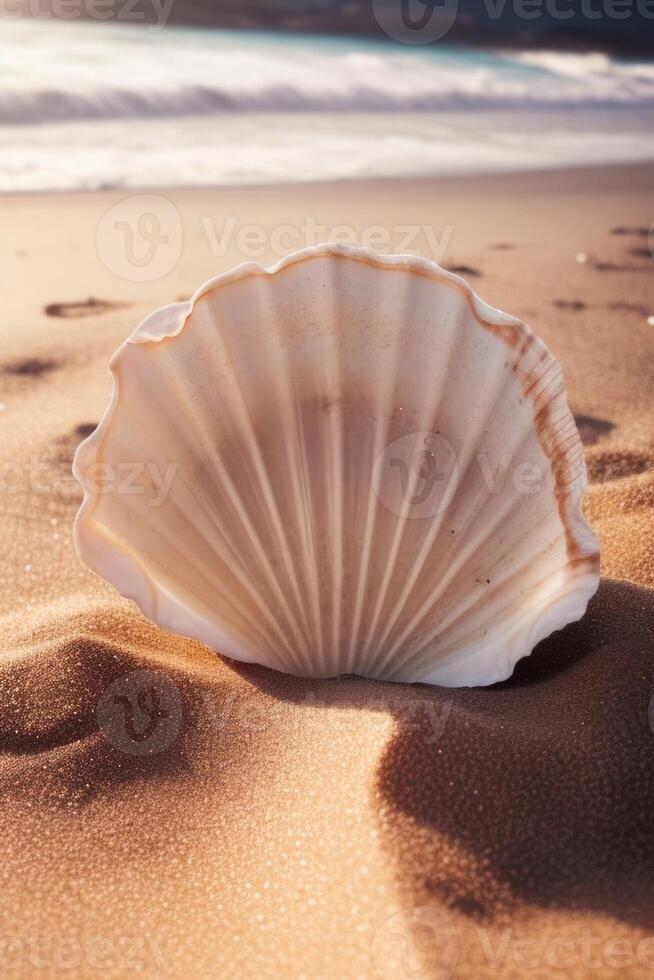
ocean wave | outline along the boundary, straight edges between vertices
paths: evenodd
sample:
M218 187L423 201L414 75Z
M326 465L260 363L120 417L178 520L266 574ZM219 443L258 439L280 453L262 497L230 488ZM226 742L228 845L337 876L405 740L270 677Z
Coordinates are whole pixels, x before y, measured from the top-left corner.
M0 92L0 125L29 125L80 120L198 116L237 112L285 113L290 112L332 113L355 112L457 112L493 110L549 110L628 107L654 108L654 91L596 92L569 90L534 92L511 86L485 86L473 91L463 87L441 86L438 90L407 93L386 92L364 86L353 86L345 92L315 93L288 85L270 85L255 92L203 85L183 85L175 89L163 91L109 87L89 93L67 91L63 89L38 89L27 92Z
M601 54L521 53L481 53L439 46L423 51L400 51L389 44L338 39L296 39L222 32L194 32L171 28L156 36L106 25L88 24L52 25L24 22L4 25L0 95L0 125L56 123L78 120L204 116L223 113L468 112L491 110L560 110L595 107L654 107L654 63L621 62Z

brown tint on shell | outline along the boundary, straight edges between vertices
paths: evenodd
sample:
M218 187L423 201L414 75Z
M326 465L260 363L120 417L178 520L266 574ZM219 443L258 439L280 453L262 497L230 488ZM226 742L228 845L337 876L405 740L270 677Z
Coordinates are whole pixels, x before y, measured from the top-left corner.
M534 421L541 447L551 464L555 482L555 494L566 541L569 569L586 567L589 572L599 572L599 553L597 549L589 553L577 540L574 533L574 518L571 488L584 473L582 444L572 413L566 408L569 418L564 426L555 426L552 416L552 406L557 400L551 399L537 411L532 392L542 374L539 367L521 375L519 365L532 345L538 344L542 352L540 364L551 358L553 364L557 364L552 354L523 321L506 315L509 322L500 323L484 318L477 308L476 293L462 280L458 281L437 267L430 268L378 259L371 255L345 253L338 251L318 251L310 254L298 254L273 271L247 268L231 276L223 277L208 285L207 289L195 297L196 301L215 291L245 278L275 276L301 264L327 255L334 258L362 263L374 269L389 270L411 274L446 285L461 294L478 324L494 334L516 353L513 369L522 383L524 395L531 401L534 412ZM157 343L174 338L180 330L176 330L173 335L149 343ZM181 331L193 314L192 308L184 319ZM566 432L566 438L562 439L557 433L562 429Z

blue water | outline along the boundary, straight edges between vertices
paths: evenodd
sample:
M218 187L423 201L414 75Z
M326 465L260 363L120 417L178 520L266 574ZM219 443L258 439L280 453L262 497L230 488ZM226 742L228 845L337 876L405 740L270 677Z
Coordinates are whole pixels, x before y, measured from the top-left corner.
M441 44L426 48L368 40L171 28L155 31L132 25L24 20L0 23L0 190L172 184L225 183L504 170L654 158L654 62L621 62L601 54L475 52Z

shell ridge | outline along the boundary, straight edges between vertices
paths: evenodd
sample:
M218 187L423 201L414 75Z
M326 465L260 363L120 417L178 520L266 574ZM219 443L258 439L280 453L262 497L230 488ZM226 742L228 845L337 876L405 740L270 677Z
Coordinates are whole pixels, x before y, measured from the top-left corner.
M197 434L197 444L202 450L208 462L212 465L215 476L220 481L224 470L212 444L204 438L204 432L199 419L199 413L193 410L193 404L189 400L182 380L177 372L171 371L168 383L174 386L178 399L186 409L185 416ZM230 571L237 579L265 617L270 627L277 635L288 655L287 663L294 663L293 650L287 638L261 598L256 585L251 576L242 570L242 563L231 565L225 561ZM238 549L223 523L216 521L215 509L207 505L207 501L203 500L204 514L234 556L238 553ZM228 485L225 491L230 503L240 505L240 498L231 480L224 474L227 478ZM183 484L187 483L178 470L175 477ZM201 569L197 569L210 585L212 581L205 576ZM169 496L169 506L175 507L174 499ZM198 490L190 492L197 497ZM193 391L193 398L197 398L197 393Z
M457 475L454 498L436 515L422 544L411 573L403 585L398 599L389 619L386 630L380 645L384 643L395 624L402 608L414 586L428 558L436 538L444 526L445 518L450 515L451 508L456 500L456 489L465 482L476 459L475 452L480 434L488 424L490 418L492 422L499 412L506 390L505 378L498 373L494 386L488 390L482 409L478 414L478 420L472 435L460 450L464 467L462 473ZM383 669L398 647L398 641L397 640L375 664ZM432 598L428 597L424 611L425 616L433 605ZM447 389L442 394L441 401L447 402ZM417 626L423 615L415 624Z
M196 398L197 393L193 391L192 396L188 395L182 379L177 372L171 371L168 382L174 386L177 398L185 408L185 416L197 435L197 445L201 446L216 478L242 524L247 528L260 560L264 567L268 567L267 555L242 505L238 491L222 463L211 442L205 439L198 412L193 410L193 404L188 397ZM259 595L257 585L248 574L244 579L238 576L241 583L260 610L266 609L266 619L279 638L288 655L288 663L298 665L292 647L280 626L276 622ZM227 531L224 525L219 523L216 529L233 552L238 550L231 536ZM215 526L215 517L213 508L206 508L209 518ZM273 590L277 586L271 569L270 576L273 581ZM237 574L232 566L231 574ZM176 479L180 478L177 472Z
M444 579L439 583L439 587L436 595L428 597L421 608L423 612L421 619L435 606L437 602L441 600L447 588L454 582L456 575L465 568L465 564L468 559L473 548L470 544L463 558L458 555L449 567ZM488 530L486 535L477 546L479 550L483 550L485 543L491 536L496 528L504 518L506 510L510 510L511 504L507 499L504 504L504 508L495 515L495 519ZM397 652L399 647L409 633L416 628L420 620L417 621L415 616L405 629L402 635L396 642L394 648L390 651L389 656L393 656ZM445 617L445 621L438 624L438 630L432 640L441 635L444 629L449 629L458 620ZM567 409L568 418L564 418L566 430L570 428L571 422L573 430L570 434L572 438L576 433L576 427L574 427L574 420ZM525 436L520 441L520 443L512 453L513 458L521 449L526 437L531 434L529 429L525 429ZM561 390L555 392L551 397L554 399L559 399L562 388L562 372L556 372L558 382L561 386ZM594 542L594 536L591 531L587 545L591 550ZM558 537L566 534L565 522L561 521L562 526L561 533ZM473 603L469 602L463 609L463 613L467 612ZM548 455L548 462L552 470L552 460ZM586 526L585 522L582 515L581 522L585 528ZM500 562L503 556L501 555L495 562ZM579 499L579 508L581 508L581 496ZM510 549L514 547L514 543L511 543ZM504 583L500 580L498 587ZM529 530L533 531L537 525ZM577 475L574 479L579 479ZM484 503L488 502L487 498ZM429 607L425 610L425 606Z
M249 464L243 463L256 482L241 502L237 487L226 465L216 467L217 454L210 455L213 474L225 495L225 501L241 523L243 531L257 561L256 578L251 579L259 614L266 612L274 624L273 630L283 641L284 661L303 673L315 673L315 652L309 621L315 617L319 636L318 649L323 672L341 673L343 661L347 667L364 672L378 668L380 659L395 674L419 671L422 677L443 678L448 682L488 683L492 672L506 671L506 677L518 658L528 652L527 643L539 640L583 612L597 587L599 556L597 541L583 514L583 498L587 480L583 449L565 395L560 367L545 345L535 337L522 321L501 313L484 303L463 280L420 257L377 256L366 250L348 246L325 244L287 257L267 271L255 263L245 263L230 273L217 277L201 287L187 303L171 305L148 317L117 352L110 364L114 382L111 400L96 431L79 447L75 457L73 471L83 487L84 497L74 525L75 541L81 556L95 570L136 602L143 611L150 609L157 623L205 642L218 643L218 648L240 659L270 661L270 644L258 622L251 621L247 635L239 636L232 612L226 617L233 622L226 630L219 625L218 610L204 603L204 584L198 595L188 583L171 579L167 585L148 566L148 559L134 563L129 553L133 545L113 530L115 522L110 516L108 524L102 523L112 511L98 510L99 495L93 488L88 467L106 457L108 432L123 423L122 389L119 380L120 371L136 369L131 354L139 344L145 353L149 345L172 341L166 348L176 359L178 351L173 342L191 329L191 321L196 322L201 299L211 296L213 305L217 305L217 291L250 279L271 284L274 276L294 269L323 255L364 264L371 268L403 272L406 286L410 290L414 274L457 291L479 326L489 330L507 349L516 352L516 364L531 364L533 373L520 372L516 381L521 381L523 396L531 406L536 437L555 479L554 491L568 556L567 563L554 568L561 548L551 552L554 542L549 538L542 566L550 565L550 571L543 579L545 594L523 611L501 579L493 579L509 598L505 615L500 611L489 613L492 633L496 641L496 649L480 636L475 640L473 630L470 650L462 648L461 630L450 635L450 641L459 644L451 658L446 655L447 643L443 648L443 657L434 664L420 666L420 650L416 662L399 664L389 663L403 644L408 630L400 620L406 609L415 628L437 605L437 597L431 592L415 612L408 603L412 585L429 584L424 569L446 518L445 512L437 516L439 527L428 532L428 541L404 536L408 533L407 499L403 503L403 512L395 525L385 517L391 549L380 583L370 577L370 565L386 540L380 533L377 517L381 505L374 493L366 511L357 504L357 512L365 513L365 525L355 588L347 593L344 560L345 536L345 479L351 456L344 455L345 419L340 398L337 402L339 408L329 413L329 424L320 428L322 463L326 480L320 494L325 503L322 520L329 533L320 539L327 548L322 555L324 575L320 574L314 529L316 520L303 415L304 409L296 386L284 406L287 418L294 418L302 436L287 457L302 461L301 472L292 471L293 491L290 498L298 516L298 523L283 523L288 509L267 469L268 454L257 440L257 429L249 412L246 395L241 386L236 363L230 360L242 401L239 431L245 434L245 450L251 455ZM330 321L334 343L326 370L339 381L343 376L339 369L342 355L336 328L338 317L348 314L340 303L334 303ZM413 549L414 540L418 545L418 558L403 581L404 585L399 596L392 595L399 560L406 564L405 549ZM235 547L239 551L236 540L225 538L226 526L220 536L228 554L216 552L216 558L223 563L226 571L238 581ZM473 488L468 494L463 505L464 527L469 527L484 509L484 499L480 504ZM313 554L303 555L301 563L294 563L289 537L296 530L306 545L313 544ZM468 558L455 557L457 568L451 574L451 565L445 568L445 575L450 574L450 583L437 582L440 596L465 572ZM249 501L255 501L259 493L268 526L262 539L255 522L264 519L263 515L252 515ZM194 527L189 515L180 513L183 500L171 500L171 514L180 529L179 514ZM334 298L342 267L334 263L327 263ZM327 582L327 594L331 593L331 603L321 608L318 586L321 581ZM202 568L192 567L204 583L212 586L207 595L215 593L215 584ZM220 509L208 508L202 519L201 525L218 517ZM192 403L182 399L181 404L187 404L187 415L197 424L197 416ZM459 334L454 331L448 351L450 360ZM410 473L409 497L416 484L417 472ZM433 400L440 405L445 397L444 386ZM351 625L348 650L346 640L341 640L347 625ZM246 555L237 563L246 571L250 559ZM246 617L247 605L239 607L239 622ZM275 574L276 562L281 558L279 568L285 570L281 578ZM507 570L508 581L519 574L519 569ZM189 607L180 591L195 597ZM167 544L179 550L179 534L176 541L170 540ZM313 579L308 573L313 561L317 574ZM274 666L282 650L273 651L272 662ZM493 511L493 523L499 526L502 520ZM444 510L450 513L457 505L450 502ZM473 556L480 543L466 549ZM189 485L185 482L179 492L189 493ZM468 608L474 603L473 590L468 599ZM363 631L364 645L360 650L359 634ZM374 438L382 440L381 424ZM464 445L474 453L471 438ZM426 399L423 398L422 416L427 412ZM465 472L469 471L472 454L466 461ZM229 528L240 526L230 517ZM539 356L541 361L538 369L532 367ZM299 272L303 282L312 277ZM202 615L198 610L198 603L206 609ZM444 568L444 560L439 556L440 567ZM416 620L425 605L425 614ZM507 504L505 509L509 514L513 509ZM270 554L270 543L276 554ZM391 610L388 616L389 595ZM432 322L430 329L437 329Z
M320 605L318 589L318 574L312 523L309 514L309 496L306 481L307 464L304 456L299 407L295 390L295 383L289 368L288 356L279 355L275 376L283 374L280 397L284 418L291 436L286 442L288 471L293 487L293 498L296 511L296 523L303 542L302 557L308 602L304 601L302 605L308 644L314 642L319 628L318 621ZM281 346L282 336L280 328L279 313L275 305L270 303L268 295L269 280L264 277L256 277L260 306L272 311L274 332Z
M281 549L284 567L302 619L303 604L290 553L288 542L281 519L278 505L264 460L258 436L248 408L247 398L240 382L238 372L224 332L217 328L216 332L234 381L233 390L237 393L245 438L241 441L248 451L261 486L269 520ZM273 571L271 575L277 599L286 617L292 632L301 649L305 647L307 642L306 635L301 629L296 612L291 607ZM248 528L253 530L254 526L250 518ZM246 513L244 505L241 512ZM298 659L294 654L293 659Z
M370 496L367 509L365 546L359 568L359 577L357 599L357 628L353 635L350 647L351 657L356 653L366 672L373 669L372 656L374 652L374 634L385 594L387 579L394 561L387 559L381 584L371 586L375 594L371 594L370 569L379 527L380 499L374 491ZM393 338L392 352L389 356L385 370L377 380L375 387L377 425L369 478L371 483L376 459L383 451L388 440L396 392L398 363L406 325ZM397 296L393 299L396 309L401 311L403 325L409 322L408 307L411 300L411 280L408 275L401 278ZM390 302L385 293L381 297L383 303ZM363 613L367 611L367 621L363 621ZM364 632L360 637L362 625Z
M448 681L449 668L456 662L458 675L463 672L466 664L472 665L473 669L467 672L471 675L463 686L476 686L479 682L473 666L481 659L486 665L493 664L493 677L484 683L494 683L507 679L511 674L516 662L531 652L536 644L569 622L569 612L562 610L564 599L569 608L569 596L576 594L577 588L569 582L570 587L554 603L549 594L544 595L537 607L538 615L533 627L529 627L527 636L523 635L534 612L534 606L528 606L502 637L503 624L500 620L488 633L485 643L481 646L470 643L467 648L459 645L424 673L414 672L414 680L450 686L460 686L460 680L454 685ZM555 571L524 593L542 591L550 578L556 578L559 573Z
M333 527L330 537L332 544L332 629L330 669L339 674L338 659L341 646L340 639L342 615L344 574L343 559L343 539L344 523L343 519L345 467L344 459L343 418L342 353L340 332L338 328L338 282L342 268L329 266L332 298L330 316L333 343L332 347L333 373L332 383L336 394L336 402L328 413L331 433L331 438L327 440L330 451L328 455L328 472L331 476L331 498L330 517Z
M409 512L415 493L419 476L418 467L412 467L410 474L410 482L402 499L402 506L391 548L390 559L387 563L375 605L372 623L369 628L369 634L365 649L365 661L367 669L371 671L376 670L379 661L383 654L383 649L376 637L381 614L395 570L403 539L410 522ZM456 350L464 342L458 331L452 331L449 339L442 378L448 379ZM422 411L430 417L431 421L428 428L432 429L440 411L445 395L445 383L431 407L423 406ZM411 294L410 277L407 277L407 292Z
M371 638L369 634L360 638L363 613L368 599L369 570L373 551L380 503L379 496L373 492L368 503L361 555L361 559L359 563L351 629L350 643L347 662L348 670L353 669L355 653L359 651L363 662L368 666L367 657ZM383 376L379 377L374 388L375 406L378 422L375 433L372 454L372 466L382 452L388 440L393 399L395 392L395 378L388 372L396 370L403 331L398 331L393 342L393 351ZM411 286L410 277L404 277L401 283L401 295L394 301L397 308L404 310L406 302L406 295ZM382 293L380 302L385 302L388 298Z
M370 566L374 543L375 530L379 506L378 495L373 493L367 508L361 553L356 580L356 587L352 618L350 641L347 664L349 673L353 664L355 654L359 646L363 613L367 597L368 581L368 570ZM375 460L382 451L388 438L389 414L383 402L377 405L378 418L382 419L376 430L372 456ZM361 638L364 643L364 651L366 647L365 638Z
M476 459L474 449L478 446L479 432L492 427L504 406L504 400L507 395L506 380L499 372L495 385L489 390L482 410L478 412L479 421L471 437L464 443L463 456L464 468L457 478L457 487L464 484ZM456 493L453 499L442 509L433 523L416 560L414 571L419 574L429 556L429 552L447 517L452 517L452 507L456 507L457 501ZM402 604L407 598L417 579L417 574L412 574L411 579L404 585L392 616L391 629L396 620ZM434 596L427 596L410 623L414 629L434 605ZM406 627L400 636L386 652L381 662L381 668L396 653L410 628ZM511 458L517 453L533 431L528 422L517 446L512 447ZM444 578L448 579L452 564L448 562ZM489 500L487 495L481 498L482 505ZM438 597L444 594L439 582ZM443 396L443 400L447 403L447 391ZM470 523L465 521L464 526Z
M564 568L555 569L535 583L531 583L519 594L519 598L543 591L546 585L553 579L561 578L566 590L564 594L550 598L548 607L553 610L561 604L567 602L569 593L576 591L575 580L581 573L574 572L570 573ZM515 580L522 581L521 576L524 576L524 565L513 570L500 585L505 586ZM496 607L492 612L491 623L500 618L500 626L502 621L502 617L506 607L506 603ZM533 608L521 603L523 610L520 616L528 619L533 612ZM458 649L462 641L456 633L449 643ZM448 629L463 617L461 615L448 624ZM467 612L471 604L469 601L467 609L463 610L463 615ZM500 602L501 594L497 597L496 602Z
M435 632L432 637L421 643L420 649L427 647L438 637L442 637L446 630L451 632L453 627L458 626L471 609L477 604L479 595L471 590L465 602L457 608L450 611L435 627ZM518 566L506 569L504 573L496 576L493 581L494 585L493 589L488 593L495 603L501 602L503 592L506 586L525 576L525 567L530 565L529 558ZM549 580L553 576L550 571L537 586L529 585L523 593L526 594ZM498 557L495 564L499 564L512 548L508 550ZM491 619L497 615L496 611L491 607ZM513 594L510 602L516 602L516 598ZM459 643L455 635L454 640L449 642ZM493 574L494 565L488 570ZM560 533L559 538L563 537L563 532ZM518 593L518 599L523 594ZM503 606L499 611L503 611Z
M98 574L114 584L121 596L134 602L145 616L155 621L164 628L169 628L174 632L180 632L206 644L206 630L210 630L215 636L220 632L210 620L204 618L202 629L194 634L187 631L186 625L180 630L180 617L171 612L171 606L177 609L179 601L168 592L161 582L153 578L135 551L128 543L101 524L96 524L98 535L119 544L118 552L120 568L126 577L122 582L116 572L115 562L106 562L89 548L86 536L81 540L79 548L80 557ZM239 657L246 655L247 648L224 639L221 633L219 643L219 648L228 644L235 649ZM197 620L202 617L194 610L193 615ZM186 616L187 607L183 607Z
M397 652L410 633L420 626L425 619L447 592L448 588L456 581L457 576L465 571L466 564L480 551L495 532L513 506L512 498L507 498L491 524L487 527L485 536L478 542L470 542L467 548L460 548L455 557L448 565L447 570L439 581L436 591L427 596L410 621L396 640L388 656L390 658ZM483 504L487 503L487 499L480 495L482 499L482 506L476 507L470 516L470 523L483 511ZM442 633L443 625L439 623L438 635ZM461 529L462 533L466 528L465 524ZM511 547L516 546L513 541Z
M320 579L317 545L315 532L316 524L313 513L312 498L310 489L309 468L305 428L302 419L302 413L297 390L294 385L293 394L294 412L299 432L298 444L300 448L301 480L304 496L304 503L308 517L308 526L307 539L311 546L311 556L313 564L313 581L312 598L314 602L315 637L314 643L321 661L324 670L326 670L325 655L325 647L323 635L319 585Z
M150 618L155 620L159 618L158 610L162 592L167 591L160 575L168 577L166 569L158 562L151 560L149 565L141 560L136 552L123 537L110 529L105 524L95 522L97 532L108 540L112 540L118 548L139 570L143 580L146 584L147 600L140 600L137 596L120 591L122 595L135 601L143 613ZM141 522L151 528L153 532L160 535L161 531L153 520L153 515L146 509L140 515ZM196 571L206 584L212 587L213 583L203 570L195 564ZM182 553L177 544L168 537L168 546L182 558ZM286 642L284 634L279 631L275 622L271 620L270 625L279 635L282 645ZM201 597L194 590L187 586L187 590L192 594L198 603L205 605ZM266 607L260 603L260 610L264 617L269 618ZM234 600L228 600L226 604L234 608ZM246 615L241 612L242 618L247 619ZM252 599L256 601L256 592ZM225 601L223 595L220 600Z
M224 564L253 602L287 654L286 663L293 664L292 650L285 635L281 629L244 568L242 562L237 559L238 552L225 528L217 524L212 510L203 500L203 508L194 507L191 512L192 516L202 511L209 522L221 537L229 553L229 557L219 553L214 545L214 553ZM265 649L266 637L239 600L228 598L223 590L216 593L222 605L235 609L242 620L250 620L249 625L254 634L260 634L259 641ZM194 518L184 513L181 508L171 500L169 504L181 518L193 527L202 538L204 532ZM215 591L214 581L197 562L193 562L197 572L208 586ZM194 492L179 473L176 478L186 485L190 495L194 496ZM174 542L168 537L170 548L176 548ZM151 576L152 580L156 582L156 576ZM201 601L200 597L196 594L196 598Z

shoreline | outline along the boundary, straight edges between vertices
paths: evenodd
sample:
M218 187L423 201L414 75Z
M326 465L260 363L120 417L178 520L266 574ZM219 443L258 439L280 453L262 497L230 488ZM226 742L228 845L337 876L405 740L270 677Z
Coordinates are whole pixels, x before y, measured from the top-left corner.
M410 183L413 189L435 184L484 184L490 182L531 182L558 176L566 183L582 178L584 185L590 176L591 180L605 176L611 181L612 176L622 173L636 176L636 180L644 185L650 185L648 167L654 176L654 156L628 162L585 164L571 166L511 169L483 172L469 172L458 174L439 174L376 176L371 178L365 176L307 180L229 183L150 185L146 183L132 186L41 190L37 189L0 191L0 200L23 199L31 197L43 197L156 194L167 195L215 193L240 193L298 191L313 189L317 191L341 188L366 188L372 185L387 186Z

